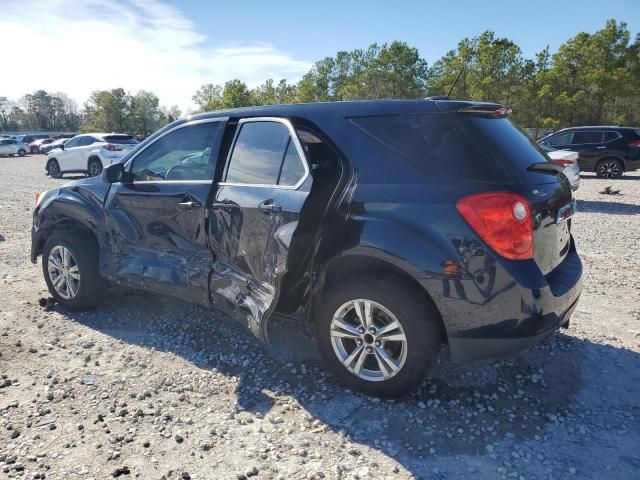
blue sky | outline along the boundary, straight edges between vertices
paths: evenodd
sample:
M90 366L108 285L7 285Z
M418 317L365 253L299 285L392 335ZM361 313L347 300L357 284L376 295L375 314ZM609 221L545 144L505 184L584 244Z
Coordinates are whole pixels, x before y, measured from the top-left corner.
M312 60L316 60L342 49L363 48L376 41L380 43L401 39L418 48L430 64L451 49L464 37L471 37L489 29L518 43L526 55L531 56L549 44L553 50L570 37L581 31L591 32L603 27L607 18L614 18L627 22L633 33L640 31L640 0L616 0L600 1L588 0L480 1L460 0L456 2L442 1L397 0L393 1L331 0L312 2L283 0L275 2L269 1L218 2L188 0L175 2L196 24L199 30L216 37L243 42L268 42L296 57Z
M405 41L419 49L421 55L431 64L465 37L472 37L487 29L516 42L529 58L548 44L554 52L561 43L581 31L592 32L603 27L607 18L625 21L634 36L640 29L640 0L576 1L477 1L461 0L457 2L330 0L319 2L290 1L102 0L0 0L0 45L16 45L20 47L3 50L3 63L26 66L19 74L0 76L0 94L16 100L26 93L41 88L51 92L63 91L82 104L93 90L121 87L132 92L144 89L156 93L164 105L177 104L184 112L192 108L191 95L204 83L222 83L236 77L254 86L269 78L297 81L314 62L339 50L365 48L373 42ZM35 59L45 61L52 55L65 60L61 64L36 71L26 68Z

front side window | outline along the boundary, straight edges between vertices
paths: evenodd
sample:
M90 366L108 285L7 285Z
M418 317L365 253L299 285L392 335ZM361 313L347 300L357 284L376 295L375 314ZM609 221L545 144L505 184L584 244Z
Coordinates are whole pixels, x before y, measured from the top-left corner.
M71 148L79 146L79 143L82 138L83 137L76 137L71 139L65 144L65 148Z
M135 181L202 180L212 180L214 167L210 161L210 154L219 129L219 122L208 122L180 128L161 137L150 145L134 158L131 170Z
M292 140L288 127L282 123L270 121L256 121L242 124L232 151L225 181L231 183L257 185L272 185L295 186L305 174L304 166Z
M603 131L576 131L573 137L572 144L575 145L585 144L600 143L603 141Z
M565 132L554 135L545 142L549 145L567 145L571 143L573 136L573 132Z

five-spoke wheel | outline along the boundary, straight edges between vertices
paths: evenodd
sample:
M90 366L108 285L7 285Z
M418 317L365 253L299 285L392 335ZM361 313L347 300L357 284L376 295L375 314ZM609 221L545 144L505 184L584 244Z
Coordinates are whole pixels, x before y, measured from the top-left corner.
M316 333L321 354L336 377L348 387L371 395L386 397L399 397L415 389L423 380L429 368L437 359L443 336L439 316L426 294L417 286L395 278L370 278L366 275L336 285L324 293L315 319Z

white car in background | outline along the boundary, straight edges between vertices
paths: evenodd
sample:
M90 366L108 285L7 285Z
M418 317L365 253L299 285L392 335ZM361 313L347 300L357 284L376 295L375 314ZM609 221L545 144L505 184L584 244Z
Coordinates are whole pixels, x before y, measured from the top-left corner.
M89 133L74 136L58 149L52 151L48 154L45 172L53 178L61 178L64 173L82 173L92 176L100 175L104 166L109 165L118 161L139 143L132 135L109 133Z
M564 168L563 173L569 180L572 190L576 191L579 187L580 181L578 161L579 153L574 151L564 150L555 150L549 147L543 147L547 155L551 160L552 162L563 166Z
M9 138L2 138L0 141L0 156L9 155L15 155L24 156L28 151L28 146L18 140Z

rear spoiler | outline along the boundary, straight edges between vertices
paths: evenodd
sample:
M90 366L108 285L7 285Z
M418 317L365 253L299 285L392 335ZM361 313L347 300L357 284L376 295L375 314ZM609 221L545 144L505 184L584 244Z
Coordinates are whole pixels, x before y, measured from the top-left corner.
M477 105L473 105L461 108L458 112L481 116L493 118L505 118L509 116L512 112L512 108L505 105L495 104L481 104Z
M541 162L539 163L535 163L530 165L526 170L532 171L545 172L556 173L562 173L565 167L562 165L550 162Z

